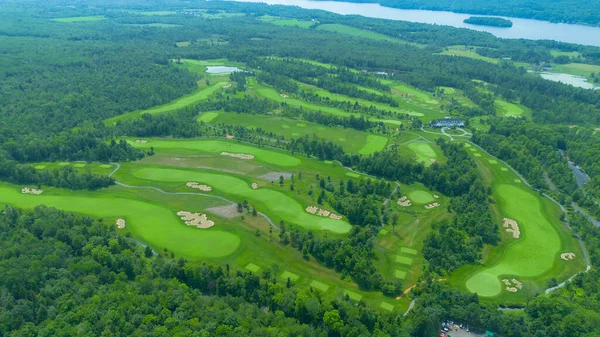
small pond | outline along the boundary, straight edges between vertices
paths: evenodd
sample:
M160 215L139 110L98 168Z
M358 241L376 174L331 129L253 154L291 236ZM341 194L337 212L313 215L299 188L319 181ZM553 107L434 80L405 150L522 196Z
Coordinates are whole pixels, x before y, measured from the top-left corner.
M557 82L559 82L586 89L600 89L600 87L596 86L592 83L588 82L585 77L577 76L569 74L562 73L544 72L539 72L540 76L545 79Z
M227 73L238 72L243 71L243 70L236 67L228 66L207 66L206 72L209 73L214 74Z

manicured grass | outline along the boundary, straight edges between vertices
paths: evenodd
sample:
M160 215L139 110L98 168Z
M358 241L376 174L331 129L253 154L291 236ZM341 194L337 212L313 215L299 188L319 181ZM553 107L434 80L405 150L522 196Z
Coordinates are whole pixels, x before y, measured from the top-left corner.
M379 235L387 235L388 233L388 231L386 229L382 229L379 231Z
M525 277L532 277L542 274L553 266L561 247L561 241L559 236L548 219L536 195L527 189L507 184L500 184L495 190L503 216L516 220L519 224L521 232L521 237L506 249L501 260L495 265L487 266L467 280L466 285L469 290L482 296L495 296L500 294L501 287L500 276Z
M38 165L33 167L36 169L39 170L43 170L47 167L44 165Z
M396 270L395 271L395 277L399 279L403 279L402 280L406 278L407 273L406 271Z
M92 198L89 193L84 196L77 193L52 194L47 191L41 195L22 194L16 187L0 186L0 203L10 204L17 207L30 208L40 205L55 207L64 211L80 213L100 217L122 217L126 219L126 227L150 244L155 247L170 247L172 251L183 256L196 259L210 257L219 257L226 256L234 252L240 244L240 239L237 235L218 229L219 223L209 229L199 229L185 225L181 219L171 210L151 203L125 198L112 196L110 192L94 193Z
M110 168L113 166L109 164L103 164L99 166L102 168Z
M359 301L362 299L363 295L353 292L354 291L345 290L344 292L344 296L346 296L346 295L351 299L355 301Z
M288 271L284 271L284 273L280 276L285 280L289 279L288 278L292 281L296 281L300 278L299 277L298 275Z
M482 155L479 153L473 153L473 156L477 157L481 157Z
M135 177L146 180L166 182L179 182L184 183L190 181L194 181L212 186L214 190L227 194L249 199L251 201L257 201L263 205L271 212L275 213L287 222L294 223L306 229L319 230L328 230L337 233L346 233L352 228L348 223L342 220L336 220L307 213L300 203L283 193L278 191L267 188L252 189L249 183L241 179L229 175L187 170L151 168L143 168L134 172Z
M256 160L281 166L287 166L291 167L301 165L301 160L291 155L275 150L270 150L238 143L234 141L218 140L151 140L149 143L143 144L131 142L132 145L139 148L150 149L151 145L155 149L180 149L211 153L219 153L224 152L249 154L254 155Z
M413 260L412 258L403 256L397 255L395 261L395 262L403 264L410 265L412 264Z
M368 135L367 138L365 146L361 149L359 150L359 154L368 155L382 150L385 146L387 144L388 138L383 136L375 135Z
M412 255L416 255L418 252L417 250L412 248L406 247L401 247L400 252Z
M205 122L203 123L208 123L212 121L214 119L219 116L219 113L217 112L204 112L198 117L198 121Z
M508 102L504 100L496 99L494 103L499 116L508 117L530 116L530 111L524 106Z
M80 17L73 17L59 18L51 19L54 21L67 23L78 22L82 22L97 21L107 19L103 16L82 16Z
M354 178L359 178L360 176L359 174L351 172L348 172L344 175Z
M311 287L318 290L325 292L329 289L329 286L325 284L315 280L313 280L310 284Z
M506 171L504 172L508 171L508 168L504 167L499 168L502 170L500 171Z
M82 168L86 166L88 164L81 163L77 163L72 166L75 168Z
M68 162L61 162L57 164L60 166L66 166L71 164Z
M392 311L394 308L395 307L391 304L384 302L383 301L380 305L380 309L381 308L385 310Z
M410 199L413 203L422 204L426 204L435 201L435 200L431 194L431 193L421 190L416 190L409 193L408 194L408 199Z
M247 269L255 273L256 272L261 269L260 268L260 267L252 263L250 263L244 267L246 268L244 269Z
M413 142L408 144L408 148L414 152L417 158L417 161L422 162L426 166L430 166L432 163L431 158L436 159L437 155L433 148L432 148L430 144L423 142Z
M497 160L489 160L487 161L491 164L497 164L498 163Z
M516 183L520 183L523 182L519 179L514 179L514 182Z

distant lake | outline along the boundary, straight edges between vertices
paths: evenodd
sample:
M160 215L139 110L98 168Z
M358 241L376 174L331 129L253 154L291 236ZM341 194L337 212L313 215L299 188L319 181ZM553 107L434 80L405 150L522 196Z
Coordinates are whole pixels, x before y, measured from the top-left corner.
M594 85L594 84L586 81L588 80L584 77L568 74L562 73L544 72L540 72L540 76L545 79L557 82L559 82L586 89L593 89L598 90L600 87Z
M507 17L501 17L513 21L513 26L509 28L492 27L466 24L462 21L473 15L441 11L409 10L384 7L378 4L357 3L329 1L293 0L235 0L243 2L260 2L272 5L285 5L296 6L307 9L318 9L344 15L354 14L367 17L415 22L450 26L488 32L500 38L543 40L554 40L564 42L587 45L600 46L600 27L571 24L553 23L545 21Z
M243 70L236 67L228 66L207 66L206 72L209 73L213 74L226 73L238 72L243 71Z

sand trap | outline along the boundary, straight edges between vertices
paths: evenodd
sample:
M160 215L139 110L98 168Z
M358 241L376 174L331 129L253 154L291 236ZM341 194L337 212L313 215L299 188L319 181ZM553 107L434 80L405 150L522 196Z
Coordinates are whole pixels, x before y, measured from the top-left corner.
M237 205L233 204L230 205L214 207L206 209L209 212L225 218L232 218L237 216L240 214L237 209Z
M518 224L515 220L507 218L503 218L504 222L503 226L505 227L507 232L509 232L513 234L513 238L518 239L520 236L520 232Z
M408 199L407 196L404 196L399 199L398 200L397 202L400 206L405 207L411 206L411 200Z
M116 224L118 229L124 229L125 227L125 220L120 218L116 220Z
M512 281L518 289L522 289L523 285L521 282L515 279L512 279Z
M38 195L42 193L44 192L41 190L31 188L33 189L31 189L27 187L25 187L20 191L24 194L29 194Z
M176 214L181 217L182 220L184 220L186 225L204 229L214 226L214 222L209 220L205 214L194 213L183 211L181 211Z
M212 190L212 187L211 187L207 185L203 185L196 182L188 182L187 181L186 186L193 188L198 189L202 191L206 191L207 192Z
M513 287L506 287L506 290L510 292L516 293L518 290L517 288Z
M220 155L233 157L235 158L249 160L254 159L254 155L247 154L237 153L221 152Z
M568 261L573 259L574 257L575 259L575 254L571 252L569 252L561 254L561 259Z
M434 194L433 196L436 200L437 198L438 200L439 196Z
M342 219L342 216L336 214L330 211L313 206L309 206L304 210L309 213L324 217L328 217L335 220L339 220Z
M429 161L433 162L431 163L435 163L438 161L434 158L429 158Z
M511 282L507 279L503 279L502 281L506 286L510 286L511 284Z
M437 207L441 206L440 205L439 203L436 202L423 206L427 209L431 209Z
M231 83L225 85L223 85L222 88L226 89L231 87Z
M281 94L279 95L283 98L289 98L289 96L285 94Z
M234 136L229 134L226 134L225 138L230 139L234 139Z
M510 281L507 279L503 279L502 281L506 287L506 290L510 292L516 293L519 290L523 288L523 283L515 279L510 280Z
M134 141L137 143L145 144L149 142L146 140L142 140L138 139Z
M251 185L252 189L257 189L258 188L258 184L256 183L252 183Z

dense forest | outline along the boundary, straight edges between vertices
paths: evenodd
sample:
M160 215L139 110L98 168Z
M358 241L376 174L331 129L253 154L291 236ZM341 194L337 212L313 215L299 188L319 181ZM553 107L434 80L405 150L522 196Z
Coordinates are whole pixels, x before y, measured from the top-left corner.
M502 27L507 28L512 27L513 24L512 21L501 18L491 17L478 17L473 16L462 21L469 24L480 25L498 27Z

